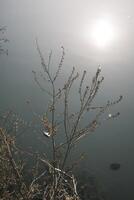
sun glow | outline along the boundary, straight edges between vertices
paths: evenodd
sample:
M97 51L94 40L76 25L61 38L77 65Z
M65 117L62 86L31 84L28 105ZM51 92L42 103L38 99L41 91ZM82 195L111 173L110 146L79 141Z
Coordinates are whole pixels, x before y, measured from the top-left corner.
M90 31L91 31L91 39L95 45L101 48L105 47L111 44L115 37L115 32L116 32L111 22L104 19L103 19L96 21L96 22L93 26Z

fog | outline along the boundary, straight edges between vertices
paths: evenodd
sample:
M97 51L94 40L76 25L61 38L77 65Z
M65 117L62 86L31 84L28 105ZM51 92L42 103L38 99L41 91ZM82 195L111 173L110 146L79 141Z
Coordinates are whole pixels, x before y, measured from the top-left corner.
M134 14L133 12L134 2L129 0L115 0L112 1L108 0L95 1L85 0L61 0L57 1L47 0L19 0L0 0L0 26L7 26L5 35L10 41L4 46L8 49L9 55L0 55L0 109L5 110L10 108L22 114L26 119L30 119L33 115L28 110L26 104L27 99L31 100L35 112L40 114L45 107L46 97L38 88L33 78L32 70L40 71L40 59L36 47L35 39L37 38L45 59L48 59L49 52L52 50L53 54L52 69L54 70L58 62L61 55L61 46L64 46L66 53L62 71L62 79L68 75L74 65L79 72L86 69L89 76L89 80L96 71L98 65L101 65L102 70L105 80L97 97L97 102L105 102L111 99L116 99L120 94L124 96L123 101L110 111L119 111L121 114L119 118L104 124L92 135L83 140L79 146L78 153L81 151L85 152L87 156L82 166L97 177L102 184L110 200L119 200L134 199L133 189L134 181L133 169L134 165L134 158L133 154L134 148L133 142L134 138L133 133L134 94L133 90L134 78L134 70L133 66L134 62ZM91 40L90 33L96 20L103 18L111 21L115 29L116 39L112 41L109 45L103 48L97 47L94 41ZM121 165L121 169L115 172L110 170L109 165L113 162L119 162Z

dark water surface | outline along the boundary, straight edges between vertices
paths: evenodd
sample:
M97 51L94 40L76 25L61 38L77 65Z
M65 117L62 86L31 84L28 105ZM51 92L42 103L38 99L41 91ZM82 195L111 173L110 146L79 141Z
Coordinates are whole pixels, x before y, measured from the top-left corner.
M66 1L55 3L52 1L26 1L6 0L0 2L0 24L7 26L6 36L10 41L8 44L9 55L0 55L0 109L5 110L12 109L19 114L26 120L31 120L33 116L33 111L40 115L46 110L46 103L49 97L39 90L33 78L32 69L40 73L40 59L36 49L35 38L37 37L44 55L47 60L51 48L53 52L52 70L55 70L61 54L60 47L62 44L65 48L66 55L58 86L61 86L63 82L70 72L74 65L79 72L86 69L88 74L87 81L92 79L91 78L100 63L105 80L96 99L97 104L102 104L107 102L107 100L115 100L121 93L124 97L123 101L112 109L110 113L118 111L121 113L120 117L112 121L105 122L96 132L85 138L81 142L76 148L74 156L78 156L81 152L85 152L86 156L84 161L79 164L79 169L88 171L91 175L95 176L102 185L105 192L110 200L119 200L134 199L133 187L134 183L134 176L133 172L134 162L133 150L134 152L133 118L134 108L133 103L134 99L133 86L134 82L133 78L134 70L133 65L134 63L133 58L134 40L133 36L134 28L134 15L132 11L133 1L102 1L101 5L96 2L78 1ZM82 25L86 23L89 18L89 25L92 20L108 12L116 20L121 33L118 41L106 49L99 50L83 39L82 35ZM71 104L71 109L77 109L79 105L77 95L72 95ZM35 148L39 148L37 143L31 133L31 138L24 142L34 144ZM113 163L119 163L121 167L117 170L112 170L109 166ZM32 108L27 105L26 100L30 100ZM72 94L76 92L77 83L74 87ZM128 16L131 16L128 21Z

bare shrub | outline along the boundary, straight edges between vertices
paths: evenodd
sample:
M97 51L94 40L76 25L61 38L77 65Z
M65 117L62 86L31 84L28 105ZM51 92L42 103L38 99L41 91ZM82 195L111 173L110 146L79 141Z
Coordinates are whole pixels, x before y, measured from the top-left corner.
M74 148L74 145L84 137L89 134L95 131L97 127L99 127L103 121L115 118L120 114L119 112L112 114L109 113L108 116L102 119L102 115L106 112L113 106L118 103L122 100L121 94L118 99L114 101L107 101L104 105L100 106L93 106L94 100L100 88L104 78L101 74L101 67L99 66L91 82L85 88L84 84L87 73L87 71L84 71L80 78L79 74L73 66L72 70L69 76L61 88L57 88L56 82L59 77L60 73L62 69L63 63L65 56L65 52L64 47L61 47L62 51L61 59L57 68L56 72L52 73L51 66L52 52L50 52L48 62L46 62L43 56L37 41L36 39L37 50L40 57L42 70L41 77L37 76L37 72L33 71L35 81L41 90L48 94L50 98L49 105L46 112L42 118L42 122L44 126L43 135L44 133L45 138L49 138L51 140L52 150L52 159L47 158L47 162L43 161L51 168L51 174L52 178L49 186L45 192L44 199L65 199L65 197L59 197L59 192L64 189L64 194L65 194L70 195L70 199L79 199L76 187L76 181L71 171L67 165L67 160L71 153ZM77 112L71 112L69 105L70 92L74 84L79 78L78 90L80 105ZM83 126L81 122L86 114L92 111L93 109L96 113L92 120ZM56 137L57 137L60 126L63 128L62 131L64 135L64 141L60 142L57 142ZM58 110L58 103L63 105L63 109L60 116L60 121L57 120ZM46 86L46 80L51 89L48 89L42 84L42 79ZM68 183L71 184L72 192L69 194L70 188L68 191Z
M5 113L0 116L0 199L3 200L9 199L10 200L74 200L80 200L79 190L77 192L77 182L73 172L73 168L77 162L75 160L73 164L68 164L68 158L72 156L72 152L76 143L80 142L82 138L94 132L104 121L116 118L120 113L118 112L114 114L109 113L106 117L103 117L104 113L108 111L113 106L122 100L122 95L114 101L107 101L104 105L94 106L94 100L100 88L104 78L101 74L101 68L99 67L96 72L90 83L88 83L85 87L87 72L83 71L82 75L79 75L74 66L72 69L64 84L58 89L56 82L60 76L65 56L65 52L64 47L61 47L62 53L59 63L55 72L52 72L51 67L52 53L51 51L47 63L45 60L36 39L37 50L39 54L41 62L42 71L39 77L37 72L33 71L34 79L36 83L42 91L50 97L46 111L42 116L39 116L39 122L43 125L41 130L45 140L51 143L52 151L51 156L45 152L43 154L22 149L17 142L17 138L21 135L26 132L27 129L31 128L32 124L26 124L11 111ZM78 110L74 112L70 106L71 91L77 81L77 92L79 99L79 105ZM87 122L83 125L84 117L89 115L87 114L94 110L94 116ZM28 167L27 163L25 161L25 157L27 157L33 161L33 166ZM59 107L63 110L59 112ZM59 135L63 139L59 140ZM28 105L29 101L27 101Z

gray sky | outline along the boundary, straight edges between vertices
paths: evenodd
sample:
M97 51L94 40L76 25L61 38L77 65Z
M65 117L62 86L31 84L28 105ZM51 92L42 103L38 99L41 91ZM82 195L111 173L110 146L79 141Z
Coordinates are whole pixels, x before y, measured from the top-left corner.
M40 93L34 84L31 71L40 69L40 62L35 45L35 39L37 36L41 48L47 58L48 53L52 48L54 56L53 64L54 66L60 56L60 46L64 45L66 53L64 72L66 75L72 66L76 66L77 70L87 69L90 75L94 73L98 65L102 65L102 72L105 77L105 82L103 86L103 94L100 95L100 100L104 100L116 97L121 94L124 96L123 102L115 108L121 112L121 117L116 121L106 125L99 131L89 139L86 143L85 151L90 151L89 161L87 165L89 164L101 178L108 187L112 200L120 200L133 199L134 197L132 185L134 185L134 179L133 175L134 161L133 155L134 147L133 142L134 138L133 134L134 92L133 88L134 80L134 11L133 13L134 3L132 0L93 0L28 0L0 0L0 26L7 26L6 37L11 41L7 44L9 51L9 56L0 56L0 73L1 107L6 108L12 106L21 111L26 111L24 103L27 98L33 98L33 103L38 111L42 110L41 105L44 101L42 96L39 98ZM104 47L98 47L94 39L91 39L90 35L94 31L93 28L97 21L102 19L107 20L114 30L115 37ZM121 170L115 174L109 171L108 167L110 163L116 161L121 162ZM18 96L16 101L16 92Z

